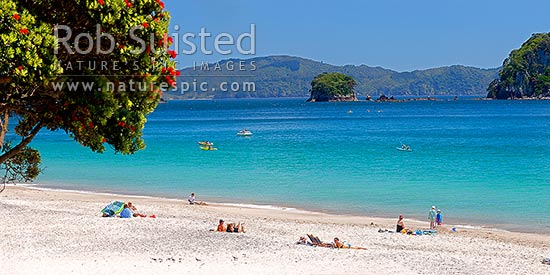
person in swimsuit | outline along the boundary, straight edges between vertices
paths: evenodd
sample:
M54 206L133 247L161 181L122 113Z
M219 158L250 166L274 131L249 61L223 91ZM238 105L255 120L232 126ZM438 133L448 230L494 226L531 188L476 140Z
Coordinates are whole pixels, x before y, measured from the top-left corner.
M246 232L243 224L239 222L238 224L231 223L227 224L227 227L225 231L229 233L244 233Z
M401 214L398 219L396 228L396 232L398 233L405 229L404 221L402 220L404 220L404 216Z
M129 208L131 212L133 217L145 217L148 215L143 214L138 212L137 208L131 203L133 202L128 202L127 204L127 208Z
M226 226L224 224L224 220L220 219L216 231L221 232L225 232L226 230Z
M367 250L366 248L360 247L352 247L351 244L344 244L344 243L340 241L338 237L335 237L334 240L332 248L343 249L350 249L363 250Z

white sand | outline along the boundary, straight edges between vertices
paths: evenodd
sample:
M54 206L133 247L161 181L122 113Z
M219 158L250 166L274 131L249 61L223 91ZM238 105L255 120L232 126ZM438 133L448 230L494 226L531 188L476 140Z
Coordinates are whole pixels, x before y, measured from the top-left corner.
M219 206L193 206L174 200L39 190L9 186L0 196L0 274L142 274L532 274L550 274L550 266L541 264L541 258L550 257L550 236L487 230L460 230L456 233L442 232L436 236L413 236L377 232L379 227L394 229L394 220L363 217L340 216L315 213ZM147 218L120 219L116 218L100 218L99 212L105 204L115 199L130 200L143 212L157 215L157 219ZM336 236L357 246L368 247L367 251L331 249L296 245L296 240L312 232L327 242ZM227 222L240 221L246 224L249 232L242 234L211 232L221 217ZM428 226L409 222L408 227Z

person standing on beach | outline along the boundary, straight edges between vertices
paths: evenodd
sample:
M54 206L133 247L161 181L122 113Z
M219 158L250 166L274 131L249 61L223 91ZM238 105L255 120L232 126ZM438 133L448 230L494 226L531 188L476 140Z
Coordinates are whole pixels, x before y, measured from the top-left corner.
M430 210L428 215L428 219L430 222L430 229L435 229L435 222L437 214L436 211L436 207L434 206L432 206L431 210Z
M441 226L442 222L442 216L441 211L439 208L437 211L436 219L436 223L437 227Z

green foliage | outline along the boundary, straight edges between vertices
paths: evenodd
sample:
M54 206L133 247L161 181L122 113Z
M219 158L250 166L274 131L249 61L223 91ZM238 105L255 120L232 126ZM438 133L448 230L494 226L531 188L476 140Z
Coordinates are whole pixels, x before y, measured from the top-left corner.
M40 162L41 164L41 157L39 151L35 149L29 147L25 147L17 154L6 161L0 164L0 168L4 173L4 182L29 182L36 178L41 171ZM11 143L7 142L2 148L2 152L4 153L8 151L12 148Z
M534 34L518 49L512 50L508 58L504 61L502 69L499 74L499 79L489 85L488 92L488 97L500 99L530 97L535 97L542 96L546 97L550 96L550 85L549 81L550 71L550 33L540 33Z
M164 10L164 3L159 0L2 0L0 7L0 113L7 113L18 120L14 133L29 142L41 128L64 131L77 142L96 152L104 152L108 143L117 153L130 154L145 147L142 134L147 115L155 109L164 88L175 84L175 77L179 74L172 59L177 53L168 49L173 40L168 35L170 14ZM69 47L62 46L54 35L53 29L58 29L61 39L69 36L63 28L56 28L57 25L65 25L72 29L72 35L66 43ZM134 36L146 42L146 48L130 35L130 30L136 27ZM93 40L77 39L80 34L89 34ZM0 158L2 163L12 152L7 151ZM90 53L81 54L74 49L89 49ZM107 33L114 38L114 45L106 37ZM91 89L85 87L83 83L93 84ZM13 146L14 150L22 150L21 146ZM69 87L70 83L83 85Z
M327 101L339 98L356 98L355 94L354 89L357 83L352 77L345 75L341 73L326 73L326 72L317 76L312 80L311 85L311 99L314 99L318 101Z

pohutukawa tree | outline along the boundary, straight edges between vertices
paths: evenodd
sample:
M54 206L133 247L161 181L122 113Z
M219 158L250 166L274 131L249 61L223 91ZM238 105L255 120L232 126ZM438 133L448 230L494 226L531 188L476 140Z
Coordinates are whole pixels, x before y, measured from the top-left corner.
M109 144L117 153L131 154L145 147L142 134L147 115L156 108L163 90L174 85L178 73L172 60L176 55L176 51L168 49L173 42L168 33L170 15L164 8L164 3L158 0L1 0L0 5L0 144L1 150L0 163L8 176L13 170L13 163L20 163L22 157L31 155L34 162L41 161L37 151L27 146L41 130L64 131L77 142L95 152L104 152ZM37 177L39 168L28 164L26 170L18 166L18 171L26 171L24 181Z

